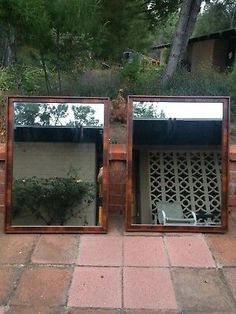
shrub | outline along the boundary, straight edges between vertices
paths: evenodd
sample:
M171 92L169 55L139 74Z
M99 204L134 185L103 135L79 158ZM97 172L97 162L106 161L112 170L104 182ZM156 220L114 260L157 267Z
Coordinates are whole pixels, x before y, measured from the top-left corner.
M63 178L54 177L50 178L43 178L31 177L27 178L15 179L13 183L13 216L16 217L25 212L33 214L32 216L42 221L47 225L55 224L64 225L71 217L80 217L81 210L81 206L86 209L95 197L95 193L93 184L82 182L73 177ZM86 224L86 219L83 223Z

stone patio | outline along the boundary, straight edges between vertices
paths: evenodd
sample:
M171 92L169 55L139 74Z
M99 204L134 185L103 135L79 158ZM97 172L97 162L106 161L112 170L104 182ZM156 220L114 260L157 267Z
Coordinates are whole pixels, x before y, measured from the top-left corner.
M125 233L122 228L122 216L113 214L110 218L109 231L107 235L4 235L3 230L3 215L1 214L0 255L0 314L6 313L11 314L77 314L86 313L113 314L130 313L138 314L151 313L182 314L199 313L236 313L236 215L230 215L230 228L228 233L223 235L181 234Z

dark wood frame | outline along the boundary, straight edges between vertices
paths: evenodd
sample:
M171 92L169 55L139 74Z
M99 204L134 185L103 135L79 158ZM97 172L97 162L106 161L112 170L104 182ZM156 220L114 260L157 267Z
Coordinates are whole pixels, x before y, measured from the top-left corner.
M126 197L125 220L126 231L161 232L198 232L221 233L226 232L228 228L228 195L229 173L229 124L230 120L229 115L230 112L229 107L230 101L229 97L213 96L206 97L186 96L167 97L163 96L139 96L133 95L128 97L128 108L127 131L127 142L128 144L127 153L126 186ZM187 102L200 103L215 102L221 102L223 105L222 137L222 146L221 150L222 154L222 193L221 222L220 226L171 226L144 224L132 224L131 210L132 192L132 157L133 141L132 137L133 131L133 101L143 101Z
M7 98L7 133L6 156L6 169L5 202L6 206L5 221L5 232L8 233L106 233L108 224L108 206L109 188L108 184L109 174L108 170L109 168L109 128L110 106L109 98L79 97L63 97L31 96L11 96ZM104 104L104 121L103 144L103 207L102 226L37 226L12 225L11 220L12 189L13 169L13 153L14 111L14 102L31 102L66 103L77 103Z

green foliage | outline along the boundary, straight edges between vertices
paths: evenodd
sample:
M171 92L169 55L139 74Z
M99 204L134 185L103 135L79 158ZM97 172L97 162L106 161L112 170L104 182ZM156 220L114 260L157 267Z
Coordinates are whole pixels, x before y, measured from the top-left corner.
M141 61L139 56L137 55L136 55L131 62L126 63L122 68L120 72L122 77L128 80L129 81L133 81L137 80L139 74L141 69Z
M206 4L203 12L199 16L196 23L195 28L193 35L194 37L227 29L232 28L236 26L236 2L232 0L217 1L215 0Z
M133 111L133 117L136 118L141 118L158 119L165 118L165 115L163 111L162 111L159 113L158 113L154 104L152 103L144 102L140 102L136 104L135 105Z
M88 126L99 126L99 120L95 119L95 110L91 106L87 105L73 105L69 107L67 104L57 104L27 103L17 103L14 107L14 122L16 126L55 126L81 126L79 125Z
M42 221L47 225L57 224L62 225L64 224L73 217L81 218L81 210L87 208L94 199L95 197L95 192L93 184L82 182L74 177L62 178L55 177L49 178L42 178L33 177L29 178L14 179L13 183L13 216L17 218L25 213L29 213L40 221ZM86 224L86 219L83 223Z

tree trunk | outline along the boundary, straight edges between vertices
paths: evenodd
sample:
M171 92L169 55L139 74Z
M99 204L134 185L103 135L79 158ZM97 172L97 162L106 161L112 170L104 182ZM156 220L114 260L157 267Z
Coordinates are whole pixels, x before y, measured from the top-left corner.
M198 14L201 6L202 0L184 0L181 7L180 14L171 48L170 54L165 72L161 81L162 85L165 85L173 75L179 63L185 52L187 46L188 40L192 33L196 20Z
M47 92L47 95L50 95L50 83L46 67L45 60L43 52L40 52L41 62L42 62L42 66L44 73L45 80L45 84Z
M59 47L60 35L59 31L57 31L56 40L56 50L57 48L56 56L57 60L56 61L56 65L58 78L59 94L61 94L62 90L61 76L60 65L60 52Z

